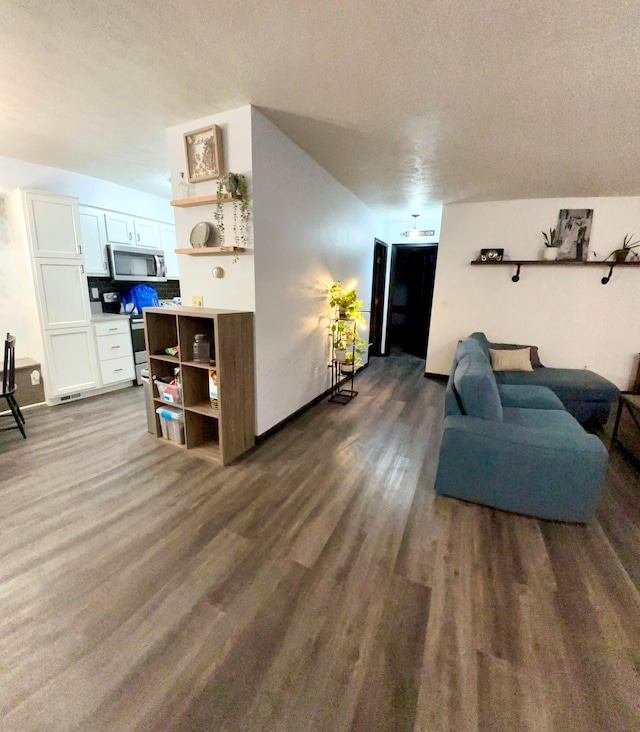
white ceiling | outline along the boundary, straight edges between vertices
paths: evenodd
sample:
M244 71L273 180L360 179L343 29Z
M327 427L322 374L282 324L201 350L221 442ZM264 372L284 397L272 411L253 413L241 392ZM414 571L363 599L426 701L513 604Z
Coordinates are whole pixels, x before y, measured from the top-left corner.
M536 1L438 0L307 0L150 2L139 0L0 0L0 155L75 171L169 197L165 127L250 103L256 105L292 139L366 203L383 214L418 213L432 203L538 197L640 195L640 67L640 3L623 0L616 2L540 0Z

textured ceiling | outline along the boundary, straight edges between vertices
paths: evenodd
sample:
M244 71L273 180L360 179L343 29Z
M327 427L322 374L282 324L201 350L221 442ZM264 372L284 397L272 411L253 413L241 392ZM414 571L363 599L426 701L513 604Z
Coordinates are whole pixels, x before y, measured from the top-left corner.
M292 139L366 203L382 213L417 212L435 202L491 200L534 197L640 195L640 90L640 5L636 2L551 1L523 2L376 0L270 0L264 3L193 0L181 3L114 0L0 0L0 155L76 171L169 197L165 127L250 103L256 105Z

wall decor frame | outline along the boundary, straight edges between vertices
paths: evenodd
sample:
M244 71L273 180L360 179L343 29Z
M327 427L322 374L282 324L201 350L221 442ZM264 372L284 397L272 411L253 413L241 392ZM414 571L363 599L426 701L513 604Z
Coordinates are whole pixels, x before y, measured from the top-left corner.
M185 149L189 182L194 183L219 178L224 172L224 163L221 128L216 124L184 134Z
M590 236L593 218L593 209L561 209L559 215L557 231L559 242L557 259L587 262Z

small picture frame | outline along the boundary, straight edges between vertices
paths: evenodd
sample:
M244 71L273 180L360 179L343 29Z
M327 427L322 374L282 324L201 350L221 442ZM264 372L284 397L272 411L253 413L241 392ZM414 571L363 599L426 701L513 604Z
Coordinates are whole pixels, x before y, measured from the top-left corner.
M490 249L482 249L480 254L479 261L488 263L499 262L503 260L504 250L503 248L492 248Z
M588 261L588 255L590 236L593 219L593 209L562 209L559 213L557 232L559 242L557 260Z
M221 129L216 124L184 134L185 149L189 182L194 183L219 178L224 172L224 164Z

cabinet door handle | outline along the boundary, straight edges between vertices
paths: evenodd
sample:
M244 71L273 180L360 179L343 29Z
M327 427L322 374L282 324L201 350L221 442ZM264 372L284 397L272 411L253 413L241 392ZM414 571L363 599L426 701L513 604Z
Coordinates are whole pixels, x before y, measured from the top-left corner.
M118 329L117 327L113 327L108 329L110 331L117 331Z
M119 369L116 369L115 368L114 373L117 372L123 371L123 368L117 368Z
M105 271L108 271L108 266L106 261L103 262L103 267Z
M118 345L114 345L116 346L112 346L111 349L118 349L122 346Z
M78 254L82 254L82 246L80 245L78 245Z
M80 265L81 269L81 273L84 274L84 265Z
M128 234L129 241L130 240L132 239L132 235L130 231Z
M137 240L139 243L140 239L140 235L138 232L137 236Z

